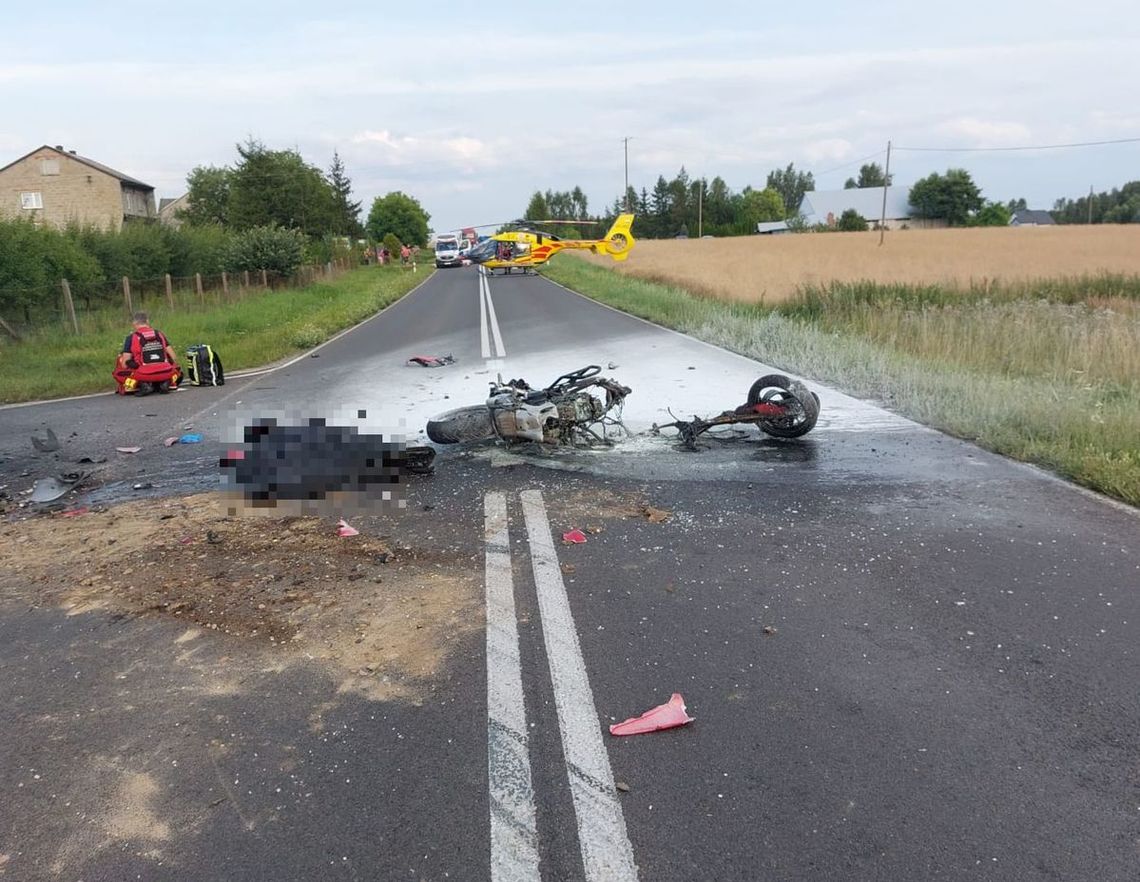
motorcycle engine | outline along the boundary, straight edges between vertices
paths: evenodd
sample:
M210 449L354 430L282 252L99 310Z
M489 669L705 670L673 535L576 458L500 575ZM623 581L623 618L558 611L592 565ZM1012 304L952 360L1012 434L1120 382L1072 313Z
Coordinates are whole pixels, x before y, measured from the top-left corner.
M558 405L559 417L563 423L571 424L582 423L586 424L591 423L601 418L605 411L604 406L599 400L588 394L579 394L569 401L564 401Z

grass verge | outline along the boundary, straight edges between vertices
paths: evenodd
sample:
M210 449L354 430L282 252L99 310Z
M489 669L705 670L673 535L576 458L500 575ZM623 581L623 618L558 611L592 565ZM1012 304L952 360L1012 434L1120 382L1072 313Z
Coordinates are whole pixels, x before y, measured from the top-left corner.
M206 342L218 350L227 372L262 366L313 347L399 299L427 277L423 274L411 274L396 266L382 267L370 266L352 270L337 278L300 288L266 292L235 303L196 312L179 312L157 307L150 310L152 323L164 332L178 352L195 343ZM121 309L109 311L89 322L93 329L76 336L61 329L40 331L19 343L0 342L0 403L11 403L68 396L114 389L111 372L130 325Z
M553 261L546 272L552 279L605 304L778 367L829 384L860 397L879 401L894 411L1007 456L1049 468L1077 483L1140 507L1140 279L1122 278L1101 283L1073 280L1021 286L1017 297L989 296L980 291L960 297L941 296L930 286L839 284L802 291L797 297L774 307L698 297L680 287L631 278L571 257Z

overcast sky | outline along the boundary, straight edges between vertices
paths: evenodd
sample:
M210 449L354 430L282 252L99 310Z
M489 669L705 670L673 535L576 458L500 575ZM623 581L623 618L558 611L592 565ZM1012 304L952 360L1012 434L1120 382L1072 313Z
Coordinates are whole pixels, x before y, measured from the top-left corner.
M890 139L899 147L992 147L1140 137L1140 15L1135 0L959 0L951 5L908 2L714 3L580 3L384 4L196 0L169 10L147 2L59 0L6 12L0 45L0 166L44 143L61 144L152 184L160 197L182 194L187 172L196 165L233 163L236 143L252 135L273 148L296 147L310 163L326 168L336 148L366 209L374 197L398 188L420 199L437 230L517 218L535 189L582 187L596 211L622 193L624 137L629 136L629 183L641 189L685 166L692 176L722 176L734 190L763 184L769 169L790 163L815 173L818 189L837 188ZM899 184L954 165L968 168L989 198L1027 197L1032 207L1050 207L1053 200L1140 179L1140 144L1023 153L894 153L891 165Z

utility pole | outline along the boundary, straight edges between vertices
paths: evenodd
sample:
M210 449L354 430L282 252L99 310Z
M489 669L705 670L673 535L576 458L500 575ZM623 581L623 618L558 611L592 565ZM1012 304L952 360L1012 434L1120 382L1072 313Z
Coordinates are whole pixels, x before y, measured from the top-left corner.
M887 151L884 175L884 181L882 207L880 223L880 246L884 245L885 233L885 220L887 197L887 192L890 180L890 171L891 141L888 139Z
M1089 189L1087 222L1090 226L1092 223L1093 199L1093 185L1090 184L1090 191Z
M629 202L628 164L628 143L630 139L628 136L623 139L624 148L625 166L623 200L627 214L631 209Z

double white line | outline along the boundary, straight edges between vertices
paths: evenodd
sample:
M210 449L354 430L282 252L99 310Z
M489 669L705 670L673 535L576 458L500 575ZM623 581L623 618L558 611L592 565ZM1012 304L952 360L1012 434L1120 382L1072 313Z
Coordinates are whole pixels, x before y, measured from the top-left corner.
M637 870L609 762L541 493L535 490L520 493L566 766L576 817L579 841L587 882L637 882ZM500 492L485 496L488 711L488 761L490 802L492 882L539 882L540 876L535 804L529 757L511 564L506 496Z
M481 266L478 273L480 304L480 324L481 354L484 359L495 357L505 357L506 353L490 292L487 272ZM498 355L492 352L491 338Z

